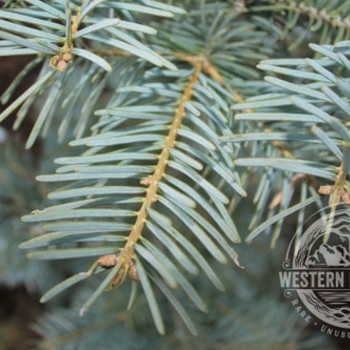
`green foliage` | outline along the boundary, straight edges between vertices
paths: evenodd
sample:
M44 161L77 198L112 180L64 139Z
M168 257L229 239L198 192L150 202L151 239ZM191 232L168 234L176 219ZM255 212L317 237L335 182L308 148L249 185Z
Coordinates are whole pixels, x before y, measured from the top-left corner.
M350 9L349 1L222 1L189 0L161 2L151 1L54 1L26 0L13 2L0 1L0 56L32 55L33 59L17 76L1 97L1 102L8 105L0 114L0 122L15 115L13 127L17 129L34 115L34 124L26 144L28 149L41 140L45 152L40 158L40 174L34 188L30 181L38 171L25 166L29 161L18 149L15 156L2 155L6 166L0 173L4 191L0 199L2 240L13 252L18 244L29 251L30 265L25 263L23 250L0 258L12 269L1 272L0 278L10 285L23 282L32 289L47 290L41 300L45 302L57 296L51 310L38 322L37 329L43 336L42 348L88 348L95 344L102 348L112 348L117 342L121 348L221 348L251 344L295 344L311 348L325 342L321 337L305 339L302 327L286 325L288 310L273 296L255 285L255 292L249 292L254 279L242 267L259 274L270 253L254 246L241 248L242 255L238 260L239 242L243 238L250 242L264 231L275 247L288 216L296 212L296 224L302 224L309 205L326 206L319 192L328 196L330 203L349 202L347 176L350 161L348 124L350 91L348 79L350 50L348 17ZM22 81L31 72L37 79L22 93L14 97ZM149 329L150 318L161 335L170 330L170 334L161 339ZM263 318L260 332L251 333L259 318ZM61 148L51 145L56 129ZM277 312L281 320L270 325ZM253 310L247 306L254 303L262 306ZM54 171L50 165L53 161L60 166ZM252 260L260 257L264 262L254 264ZM19 238L18 230L29 232ZM242 304L230 313L233 304Z

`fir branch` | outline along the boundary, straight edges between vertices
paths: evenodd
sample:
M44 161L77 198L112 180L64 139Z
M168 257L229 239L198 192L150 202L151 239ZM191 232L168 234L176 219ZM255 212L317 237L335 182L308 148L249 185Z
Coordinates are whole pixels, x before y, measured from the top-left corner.
M35 84L12 103L0 116L0 120L4 120L15 110L22 105L14 128L19 127L35 99L45 90L49 90L43 109L40 114L27 144L27 148L31 147L46 123L46 129L51 121L51 116L60 110L60 105L67 96L60 96L67 87L71 88L75 83L70 79L71 75L82 62L86 62L86 69L92 68L90 73L102 75L98 68L110 72L116 67L103 57L105 50L113 49L122 50L140 57L159 66L165 66L171 69L177 69L174 65L135 38L125 32L155 34L155 30L149 27L117 18L100 20L101 11L107 12L109 5L117 10L120 6L99 1L89 4L87 0L80 6L76 6L73 2L67 1L63 4L46 4L38 0L28 1L32 6L16 8L16 12L8 8L0 9L0 21L3 29L0 33L0 38L4 39L0 44L0 56L10 56L22 54L36 54L42 58L32 61L38 64L42 64L42 70ZM165 6L167 11L162 10L156 11L159 16L172 16L171 11L180 12L171 6ZM96 81L100 83L94 92L96 97L106 85L107 78ZM129 11L144 11L148 6L141 7L130 4L124 10ZM2 102L10 98L16 85L12 85L2 98ZM153 1L150 6L154 11L157 7L165 7ZM80 137L85 128L84 124L79 126L77 133ZM62 126L60 136L61 140L67 128ZM18 77L22 77L29 72L27 68ZM86 121L87 114L82 106L85 116L80 119ZM112 27L121 27L113 30ZM80 82L86 82L84 78ZM94 107L93 103L90 108Z
M136 335L139 348L164 346L219 347L247 344L302 342L299 338L281 337L280 324L269 324L269 334L243 332L233 324L236 317L249 314L244 307L239 313L231 310L232 296L243 295L239 302L243 307L249 299L253 305L267 284L262 269L272 255L259 249L239 257L260 277L247 283L250 273L241 274L238 269L223 270L222 265L231 260L239 266L238 255L232 246L249 230L246 240L251 241L263 232L269 234L274 248L289 214L295 213L297 225L302 226L309 205L324 206L321 193L332 203L349 202L347 174L349 170L348 99L350 90L346 72L349 68L349 42L323 46L348 35L348 5L338 1L326 6L325 2L257 1L191 1L182 2L77 0L57 1L26 0L10 3L4 0L0 12L0 56L32 55L33 59L6 90L1 101L10 104L0 115L2 121L16 111L15 129L22 124L31 107L38 116L27 143L30 148L41 134L45 150L49 146L50 130L57 129L60 142L69 139L71 148L55 157L58 167L53 174L46 165L37 180L55 184L48 196L52 204L43 199L21 207L24 222L34 223L35 232L21 246L33 260L60 260L53 273L43 277L39 272L28 275L53 287L42 296L42 303L56 297L82 314L94 306L82 319L51 306L56 312L48 316L38 328L45 337L44 346L92 347L96 339L106 339L106 347L130 348L130 337L125 336L126 331L133 335L138 326L147 328L147 336ZM319 59L303 59L306 53L294 50L314 32L315 44L309 45ZM34 83L11 102L24 76L34 71ZM158 341L148 323L153 320L159 333L171 333ZM276 307L263 301L262 315L271 316ZM8 215L7 196L0 197L0 207ZM247 323L256 327L256 312ZM240 199L246 195L253 200L251 205ZM214 288L223 291L228 290L217 299ZM184 331L186 326L192 334L199 334L197 340ZM209 320L198 316L209 310ZM5 174L6 182L11 183L11 174ZM285 49L288 45L298 59ZM262 71L270 72L264 81ZM103 293L117 287L114 293ZM11 264L5 263L11 274ZM124 306L128 311L119 313Z
M316 40L321 44L332 44L344 40L349 36L350 26L348 18L350 9L347 2L340 1L336 1L331 4L320 1L313 1L306 3L300 0L296 1L288 0L267 0L260 3L255 1L247 2L247 6L248 10L256 13L275 12L276 23L272 24L261 19L257 19L261 24L269 28L279 35L281 39L285 39L297 26L303 28L295 38L289 45L289 50L292 51L301 46L301 43L310 42L310 36L320 38L311 40L312 41ZM279 24L283 20L283 28L281 31Z
M343 90L339 90L341 95L337 94L334 89L344 79L336 73L336 68L342 65L337 55L333 55L345 44L340 43L336 46L321 47L317 45L309 45L326 56L321 60L298 60L283 59L262 62L259 67L288 78L293 82L266 76L265 80L288 92L286 94L266 95L252 101L234 105L233 109L246 109L245 113L237 115L237 119L247 119L253 118L262 120L266 125L263 132L259 133L239 135L227 137L226 140L241 142L246 141L251 142L269 140L274 140L274 146L279 148L279 152L270 152L269 157L257 158L257 154L250 158L242 158L235 161L236 165L251 166L267 166L287 172L299 173L334 182L333 186L320 186L321 194L330 195L329 203L338 205L341 200L349 204L346 178L347 174L343 169L348 162L344 152L339 149L340 145L347 144L349 139L347 127L344 122L348 119L349 111L346 104L347 94L342 94ZM324 163L302 160L302 154L308 155L308 149L305 153L297 144L295 149L291 147L282 146L281 142L285 143L295 141L306 143L311 142L317 144L319 151L326 154ZM281 211L253 230L247 239L254 237L259 233L288 213L289 209ZM302 129L293 136L289 131L285 134L277 132L266 132L267 124L269 130L278 130L285 129L288 123L294 123L298 122ZM257 209L259 213L252 221L250 228L255 227L263 213ZM282 112L285 107L290 112L289 105L297 108L297 113L290 114ZM259 204L267 200L266 194L261 194ZM310 136L310 122L320 124L311 124L314 137ZM277 153L282 153L287 159L278 158ZM283 126L278 123L275 116L284 122ZM285 198L289 197L288 193L282 193ZM309 201L300 201L301 206ZM329 111L338 111L331 115ZM283 150L288 149L288 154ZM313 201L318 198L313 196ZM309 72L310 68L315 72ZM312 186L308 190L312 192ZM275 115L276 110L280 112ZM293 67L286 68L282 66Z
M76 234L64 233L63 226L59 224L61 232L51 233L22 244L24 248L37 247L65 242L81 242L90 243L88 237L99 230L108 231L107 225L103 230L101 224L91 221L94 217L121 218L121 230L130 228L130 232L122 238L110 241L127 242L122 246L106 248L102 246L98 249L110 249L110 259L114 256L113 251L118 252L118 266L86 303L84 309L88 308L113 280L114 287L122 282L125 277L118 277L122 271L129 271L133 262L140 254L157 272L148 272L151 278L157 279L158 273L173 288L179 283L190 297L194 295L194 290L175 266L169 261L170 271L165 270L160 261L165 261L165 256L154 260L161 253L156 250L145 239L139 240L150 230L164 243L167 249L171 249L173 244L168 245L173 237L187 249L190 242L184 244L184 240L174 235L174 231L166 231L160 234L154 223L159 221L159 210L172 212L181 221L189 227L210 253L221 262L227 262L221 248L238 264L237 255L222 236L221 229L225 228L225 235L234 242L239 239L233 223L221 202L227 202L226 197L205 179L206 173L200 174L203 168L201 160L213 169L222 169L217 173L238 192L245 194L237 181L224 167L224 163L233 163L217 141L215 129L229 131L223 123L219 122L215 128L211 129L191 115L187 108L188 102L195 102L195 93L204 65L203 58L199 57L195 62L195 69L182 84L183 88L182 94L160 93L151 106L144 105L128 107L129 101L124 101L126 107L112 107L97 112L105 119L106 113L110 116L109 121L112 125L115 118L126 124L123 129L118 124L118 131L105 131L101 130L99 134L74 142L75 146L84 143L100 154L58 159L57 163L68 164L59 169L57 174L40 176L39 179L46 181L68 181L90 179L98 180L94 186L79 185L69 189L62 188L49 196L59 198L73 198L88 195L96 199L74 201L68 204L53 206L22 219L30 222L45 221L70 220L69 232L75 227ZM110 189L115 189L117 195L143 194L145 198L135 198L135 203L141 203L141 208L129 211L119 208L115 210L99 208L79 209L87 206L108 205L109 199L113 200L114 192ZM174 188L174 181L166 174L173 170L182 173L200 186L206 195L213 195L217 209L194 191L183 192L183 188ZM99 252L96 248L74 248L52 251L41 250L29 254L34 258L55 258L88 256ZM141 177L141 185L149 187L143 191L141 187L129 186L106 186L106 182L98 183L99 179L130 179ZM187 209L188 215L175 203L179 201L183 205L193 207L199 205L208 212L213 220L213 224L194 210ZM70 279L48 292L47 296L52 296L83 279L78 274L76 278ZM159 115L170 114L172 118L167 118L160 124L149 121L143 122L144 118L150 119L158 115L144 112L148 110ZM139 125L129 129L126 117L134 110L137 114L131 118L140 119ZM222 290L222 284L207 265L205 271L212 282ZM189 138L201 140L197 134L196 127L208 134L209 141L204 139L200 142L188 143ZM106 265L101 257L91 268L87 275L92 275L97 267L110 268L114 265ZM167 109L161 106L165 98L177 101L177 107ZM101 153L101 149L125 144L127 147L111 153ZM138 143L146 143L155 142L154 147L144 146L144 151L139 154L140 148L131 145ZM142 161L150 162L158 161L152 166L131 165ZM199 252L191 248L198 263L204 260ZM90 221L90 234L84 231L86 216ZM137 92L139 96L153 94L152 90L141 90ZM102 163L119 160L119 165L111 166ZM219 121L216 114L210 115L209 120ZM155 319L158 329L163 332L159 319ZM179 86L175 84L168 84L177 91ZM209 90L202 87L201 93L207 94ZM135 222L130 225L128 217L134 218ZM172 302L175 302L164 288L159 287L166 292ZM120 203L133 202L124 198ZM143 278L144 288L150 288ZM159 317L159 312L153 311L154 317ZM159 151L157 157L153 156L153 151ZM96 240L107 240L104 235ZM197 270L186 266L192 273ZM197 106L202 109L201 103L198 99ZM179 137L183 138L182 142L177 141ZM187 130L189 125L194 131ZM164 123L170 125L164 129ZM216 225L222 226L219 231ZM152 301L151 308L156 306ZM175 221L168 226L173 227ZM186 321L188 316L182 315ZM160 133L158 137L153 133ZM175 307L181 311L182 307ZM143 177L144 170L147 176ZM108 197L99 197L104 194Z
M161 154L159 155L158 162L155 168L155 172L143 182L144 185L148 185L147 194L143 202L143 204L137 215L137 219L131 232L128 238L128 240L123 250L122 256L126 258L127 262L131 258L134 252L135 245L140 238L143 227L147 217L147 208L150 208L157 199L158 187L160 181L164 175L165 168L169 160L169 152L174 146L178 130L182 123L182 120L185 115L185 106L186 102L191 100L192 96L193 84L198 80L198 76L202 68L202 63L199 61L194 72L189 81L181 99L168 134L166 138L166 142L163 147Z

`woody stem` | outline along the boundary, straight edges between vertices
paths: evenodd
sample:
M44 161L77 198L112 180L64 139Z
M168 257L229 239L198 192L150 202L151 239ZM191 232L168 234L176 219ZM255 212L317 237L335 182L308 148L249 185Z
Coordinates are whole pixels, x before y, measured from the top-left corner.
M169 150L174 147L178 130L181 126L183 119L185 116L185 103L191 100L193 92L193 85L198 79L198 77L203 68L203 61L199 60L195 63L195 71L190 78L181 98L168 134L164 145L154 172L149 178L149 186L142 205L139 211L138 210L136 221L121 254L128 261L134 252L136 242L140 239L147 216L147 208L151 207L156 199L158 189L158 185L164 174L170 155Z

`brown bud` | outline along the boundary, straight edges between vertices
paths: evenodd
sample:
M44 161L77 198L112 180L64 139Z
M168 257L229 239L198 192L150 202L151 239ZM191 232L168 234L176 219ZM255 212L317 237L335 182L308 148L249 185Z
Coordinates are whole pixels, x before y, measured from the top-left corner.
M140 280L136 266L134 260L130 259L129 260L124 262L115 276L112 282L112 287L119 285L123 280L126 274L125 269L128 269L128 274L131 279L135 281L140 281ZM105 268L109 268L113 267L117 265L120 259L120 253L116 254L111 254L105 255L99 258L97 261L100 266Z
M72 54L68 52L53 56L50 61L50 65L57 70L61 72L64 72L67 68L68 64L73 58Z
M56 68L58 71L63 72L67 69L67 62L63 60L60 60L57 65Z
M136 265L133 260L132 262L131 260L131 262L128 274L129 274L129 277L133 280L139 282L140 280L140 279L137 269Z
M51 66L55 67L55 69L59 61L59 55L55 55L57 56L53 56L50 61Z
M120 257L119 258L119 254L108 254L110 255L105 255L99 258L98 261L99 265L106 268L115 266L118 262Z
M326 195L330 195L333 191L333 186L329 185L325 185L327 186L320 186L319 190L317 191L321 194Z
M350 204L350 197L348 193L346 191L342 196L341 198L344 203L349 204Z
M123 264L115 276L112 282L112 285L113 287L118 285L122 282L124 278L125 268L125 264Z
M141 185L149 186L151 183L151 177L147 177L147 178L142 179L140 182Z
M68 52L67 52L62 55L62 59L67 62L71 61L73 58L72 54Z

